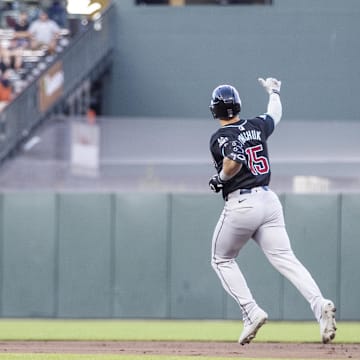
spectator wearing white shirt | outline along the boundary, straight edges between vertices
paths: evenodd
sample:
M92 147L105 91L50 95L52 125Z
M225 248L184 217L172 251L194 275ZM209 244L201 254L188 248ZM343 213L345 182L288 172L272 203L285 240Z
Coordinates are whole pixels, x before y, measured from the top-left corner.
M44 10L40 11L38 19L31 23L29 28L29 32L31 35L31 48L34 50L45 48L50 54L54 53L56 48L57 42L60 32L60 28L57 23L49 18L47 13Z

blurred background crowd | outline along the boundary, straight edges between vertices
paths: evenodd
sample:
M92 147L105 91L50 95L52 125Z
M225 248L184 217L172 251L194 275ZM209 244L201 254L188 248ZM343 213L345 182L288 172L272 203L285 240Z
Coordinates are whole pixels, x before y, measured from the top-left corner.
M41 0L32 0L28 1L0 1L0 62L0 108L4 107L11 100L29 83L40 70L46 67L46 63L52 61L54 54L62 51L64 47L68 44L69 28L68 15L66 9L66 2L59 0L39 1Z

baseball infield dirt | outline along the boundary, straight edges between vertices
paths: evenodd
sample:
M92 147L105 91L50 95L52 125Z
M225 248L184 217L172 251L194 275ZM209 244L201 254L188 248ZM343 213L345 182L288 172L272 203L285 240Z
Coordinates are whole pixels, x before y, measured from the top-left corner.
M83 354L122 354L173 355L237 357L260 358L287 358L338 359L360 359L360 344L329 344L325 345L321 344L305 343L300 344L290 343L252 343L248 345L242 346L236 343L214 342L179 342L147 341L145 342L135 341L30 341L2 341L0 344L0 353L64 353Z

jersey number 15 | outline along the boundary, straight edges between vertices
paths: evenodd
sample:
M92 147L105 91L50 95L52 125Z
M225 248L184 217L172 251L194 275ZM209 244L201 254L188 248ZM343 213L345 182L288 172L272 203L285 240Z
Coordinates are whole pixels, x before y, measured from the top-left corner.
M268 173L270 169L269 163L267 158L265 157L260 155L260 154L263 150L263 148L262 144L260 144L255 146L247 148L245 151L247 155L248 159L248 166L252 174L256 176L256 175L260 175Z

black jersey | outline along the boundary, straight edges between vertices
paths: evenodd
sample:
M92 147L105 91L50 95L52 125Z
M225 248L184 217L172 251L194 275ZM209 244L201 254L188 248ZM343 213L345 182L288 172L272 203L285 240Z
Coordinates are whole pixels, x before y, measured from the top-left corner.
M222 170L224 157L227 157L243 165L240 171L232 178L223 185L223 197L232 192L238 189L250 189L254 187L269 185L271 172L266 140L272 133L274 129L274 120L267 114L248 120L240 120L237 122L220 127L211 137L210 142L210 150L213 157L215 167L218 173Z

